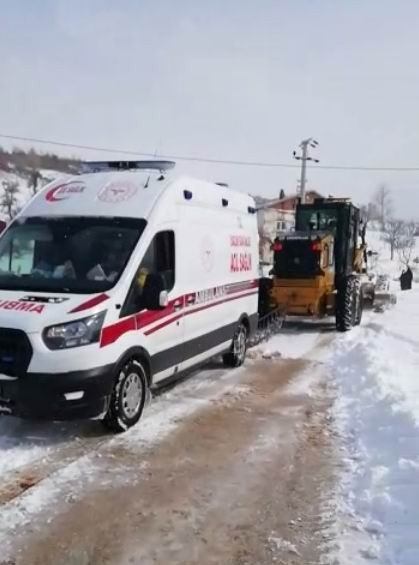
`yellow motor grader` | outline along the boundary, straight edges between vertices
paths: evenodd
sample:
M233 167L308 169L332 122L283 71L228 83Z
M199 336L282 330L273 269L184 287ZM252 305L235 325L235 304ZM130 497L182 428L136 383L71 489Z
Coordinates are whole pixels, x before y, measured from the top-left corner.
M359 209L352 204L349 199L317 199L311 204L297 204L295 231L282 234L275 239L273 246L274 255L273 280L270 292L271 300L271 307L278 309L285 315L296 316L335 316L337 331L347 331L361 322L363 304L367 289L362 282L366 272L366 257L365 233L362 233Z

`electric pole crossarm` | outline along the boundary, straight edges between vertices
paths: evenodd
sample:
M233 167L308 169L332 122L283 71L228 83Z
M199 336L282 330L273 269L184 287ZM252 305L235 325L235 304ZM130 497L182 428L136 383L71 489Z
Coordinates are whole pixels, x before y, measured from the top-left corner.
M318 143L314 138L309 138L302 141L300 145L302 152L301 156L298 156L294 150L293 157L297 160L301 160L301 169L300 188L300 192L301 202L305 203L306 184L307 180L306 176L307 166L307 161L312 161L317 163L320 161L309 156L308 151L309 146L314 149L318 147Z

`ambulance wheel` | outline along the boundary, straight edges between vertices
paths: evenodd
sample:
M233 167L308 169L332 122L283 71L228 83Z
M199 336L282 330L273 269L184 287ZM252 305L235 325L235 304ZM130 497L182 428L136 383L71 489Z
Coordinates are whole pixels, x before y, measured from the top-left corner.
M245 359L247 350L247 343L248 333L247 329L245 325L241 323L238 327L233 337L232 344L229 352L223 355L223 362L226 367L234 368L238 367L242 365Z
M105 428L116 433L120 433L125 431L137 423L140 418L143 411L146 398L147 386L147 379L146 372L140 361L132 359L127 362L121 369L115 382L107 414L102 421Z

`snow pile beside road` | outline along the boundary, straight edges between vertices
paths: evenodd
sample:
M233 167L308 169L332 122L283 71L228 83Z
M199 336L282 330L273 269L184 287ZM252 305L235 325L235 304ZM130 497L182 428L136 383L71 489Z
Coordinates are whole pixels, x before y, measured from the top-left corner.
M330 370L336 376L337 400L333 413L341 436L345 470L331 507L329 516L337 513L337 520L332 530L336 542L332 549L339 564L366 563L373 559L382 564L418 565L419 558L419 426L419 290L399 294L399 305L383 314L369 316L360 327L348 334L338 337Z
M415 422L419 427L419 289L417 288L411 291L398 294L398 303L396 307L388 311L378 319L376 324L369 326L374 332L374 337L369 344L371 361L371 368L376 375L381 398L388 398L391 402L394 410L406 412Z

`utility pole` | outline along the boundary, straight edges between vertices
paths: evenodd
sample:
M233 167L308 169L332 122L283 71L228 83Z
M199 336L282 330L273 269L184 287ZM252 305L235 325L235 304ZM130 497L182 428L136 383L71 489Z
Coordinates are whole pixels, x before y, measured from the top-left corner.
M313 138L309 138L304 140L300 143L300 147L302 151L301 155L297 155L296 151L293 152L293 157L297 160L301 160L301 171L300 188L300 192L301 202L304 203L305 201L306 185L307 180L306 175L307 165L307 161L312 161L319 164L319 160L309 156L308 151L309 147L314 149L319 145L317 141Z

